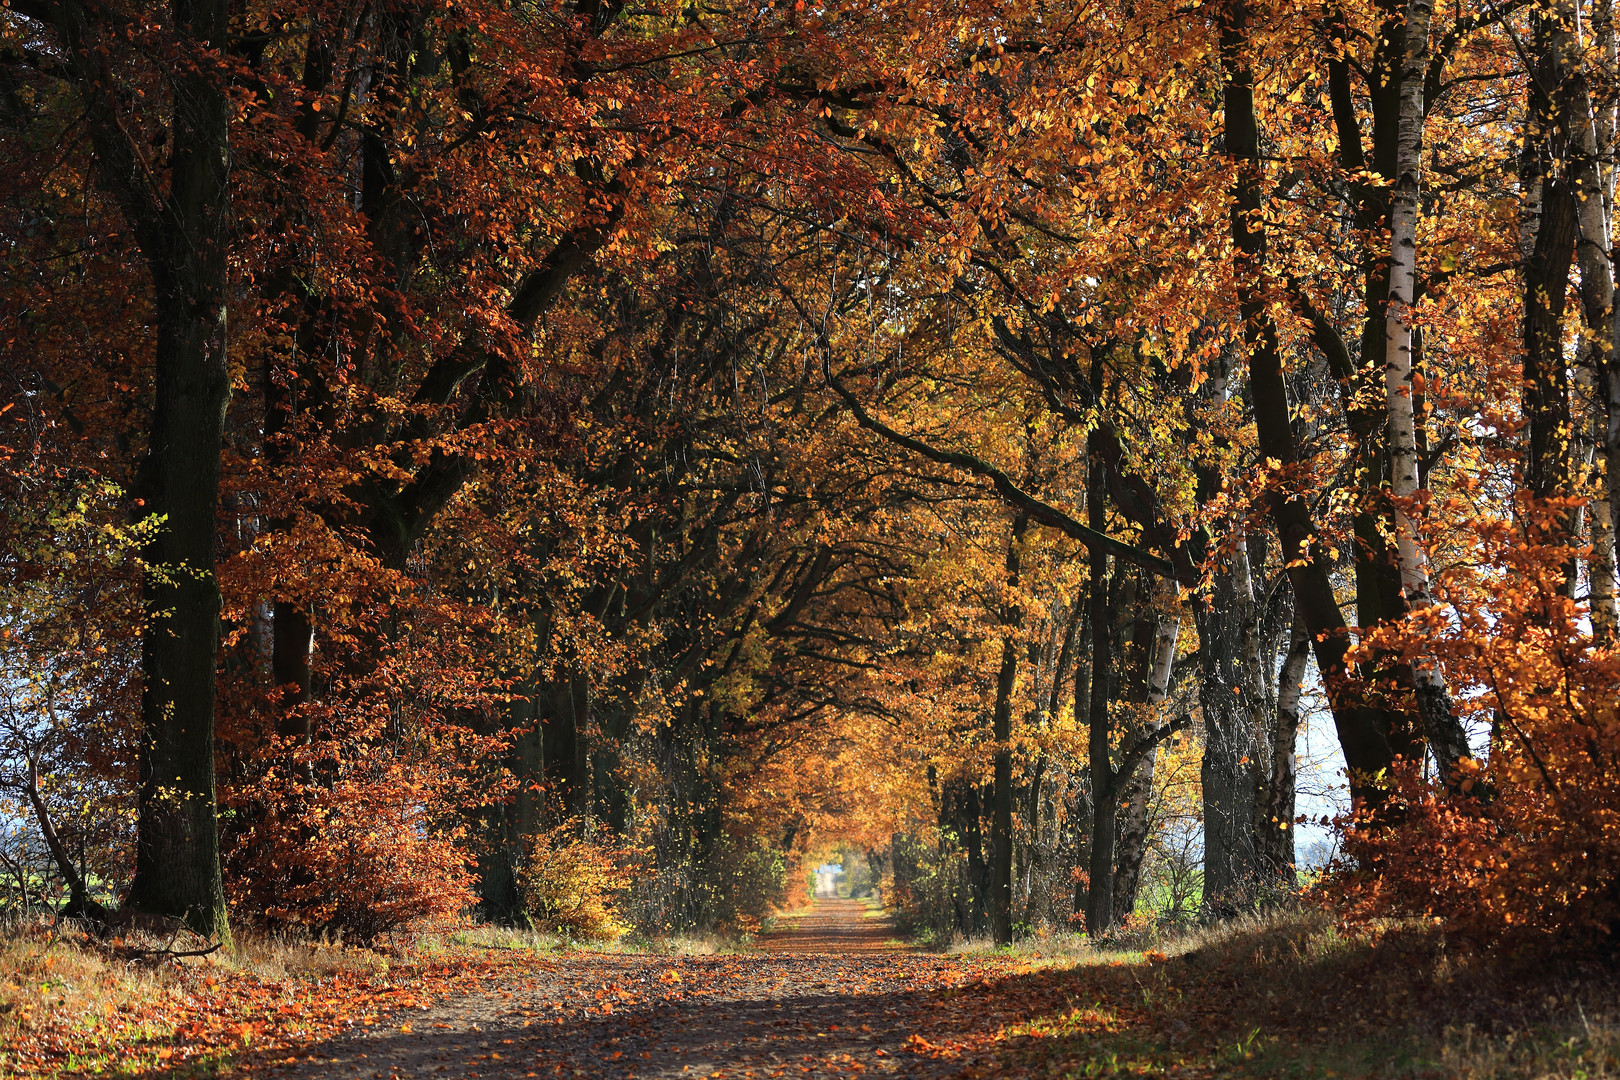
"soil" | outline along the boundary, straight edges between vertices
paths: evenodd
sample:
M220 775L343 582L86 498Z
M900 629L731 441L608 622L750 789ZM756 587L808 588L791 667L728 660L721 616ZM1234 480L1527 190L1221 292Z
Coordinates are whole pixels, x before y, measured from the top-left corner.
M277 1076L330 1078L590 1076L602 1078L840 1076L871 1074L930 1077L954 1075L962 1064L933 1058L918 1031L937 1031L943 1019L939 1007L962 972L944 958L906 950L893 941L886 924L860 901L824 899L759 941L757 951L708 957L576 952L538 960L524 976L482 993L455 998L310 1049L307 1058L275 1070Z

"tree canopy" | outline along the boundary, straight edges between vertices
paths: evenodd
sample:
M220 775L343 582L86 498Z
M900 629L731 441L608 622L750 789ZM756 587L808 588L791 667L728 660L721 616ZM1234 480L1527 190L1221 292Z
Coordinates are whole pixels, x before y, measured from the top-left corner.
M1298 737L1313 713L1330 722L1354 803L1334 825L1348 854L1316 888L1351 913L1434 915L1477 939L1607 933L1620 913L1615 524L1620 401L1612 237L1620 80L1609 0L1046 3L964 0L687 4L506 0L10 0L0 18L0 843L12 905L165 914L223 941L232 921L369 937L471 908L490 920L577 919L595 928L756 927L793 872L836 840L866 850L919 920L1004 941L1041 924L1105 933L1147 912L1225 917L1298 894ZM564 905L559 876L612 903Z

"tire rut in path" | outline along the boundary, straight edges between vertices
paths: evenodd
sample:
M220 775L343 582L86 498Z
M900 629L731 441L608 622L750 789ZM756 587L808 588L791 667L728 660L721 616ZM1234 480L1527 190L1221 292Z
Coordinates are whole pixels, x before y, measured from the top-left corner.
M955 1075L960 1065L908 1053L906 1040L937 1017L940 988L956 982L956 969L944 959L901 949L892 942L882 921L866 918L864 905L849 901L820 901L809 912L763 940L758 953L688 957L584 952L537 960L533 969L493 990L452 999L307 1050L304 1060L278 1068L275 1075L336 1080L443 1076L491 1078L574 1076L614 1078L847 1076L872 1074L935 1077Z

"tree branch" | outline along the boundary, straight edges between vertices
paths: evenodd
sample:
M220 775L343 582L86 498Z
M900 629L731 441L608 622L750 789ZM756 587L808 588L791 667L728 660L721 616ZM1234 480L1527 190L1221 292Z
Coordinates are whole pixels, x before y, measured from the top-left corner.
M1008 504L1026 512L1034 519L1061 532L1092 550L1100 549L1161 576L1176 579L1176 567L1166 560L1083 525L1064 511L1030 495L1001 470L973 455L952 451L943 451L897 431L871 415L830 369L827 373L828 383L850 408L860 426L881 436L891 442L935 462L960 468L990 480L998 495Z

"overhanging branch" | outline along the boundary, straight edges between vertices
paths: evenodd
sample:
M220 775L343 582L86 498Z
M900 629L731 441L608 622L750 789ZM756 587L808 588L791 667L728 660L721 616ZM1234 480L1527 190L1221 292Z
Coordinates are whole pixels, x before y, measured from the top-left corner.
M948 465L971 472L990 481L1003 501L1029 514L1031 518L1058 530L1092 550L1100 549L1126 561L1164 577L1176 579L1176 568L1168 561L1088 527L1060 509L1030 495L1001 470L973 455L960 452L941 450L897 431L871 415L852 392L829 370L827 374L828 383L850 408L860 426L895 444L937 463Z

